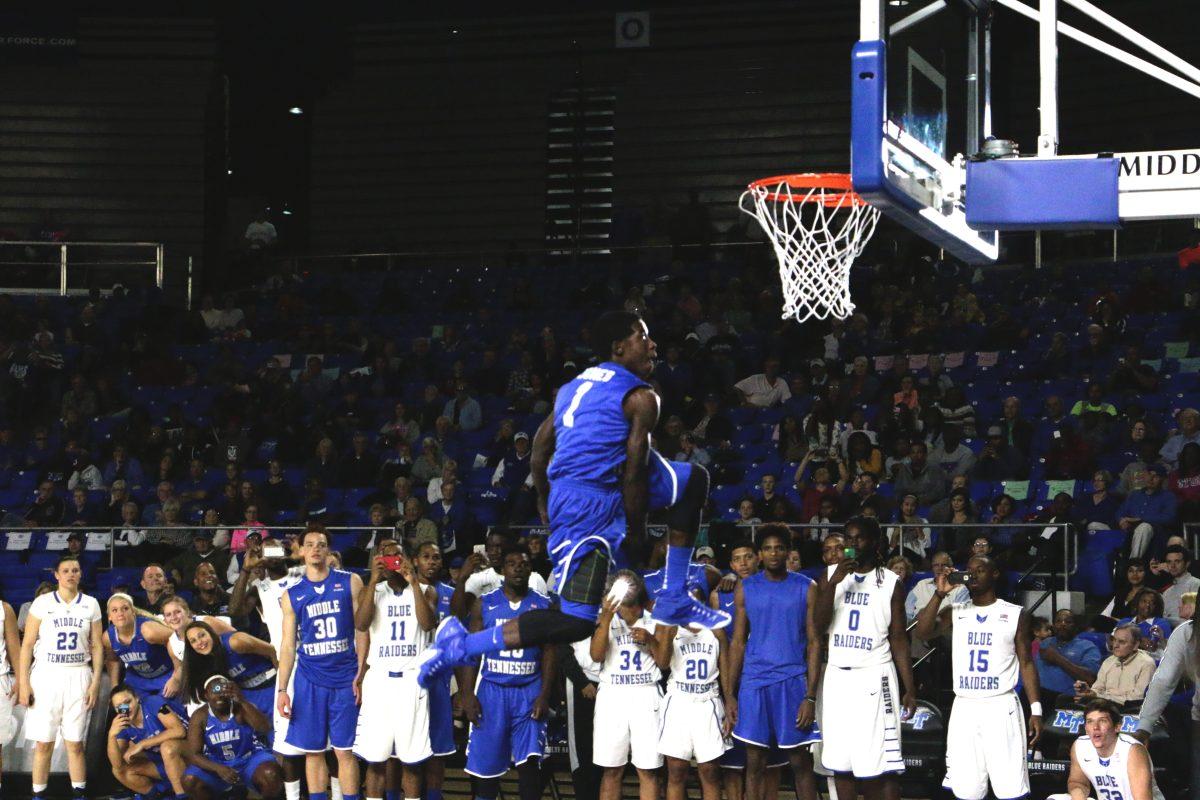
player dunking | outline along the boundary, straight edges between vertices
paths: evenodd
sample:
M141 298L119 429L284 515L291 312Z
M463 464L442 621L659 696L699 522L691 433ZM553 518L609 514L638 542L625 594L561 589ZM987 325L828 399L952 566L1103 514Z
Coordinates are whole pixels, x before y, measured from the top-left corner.
M917 617L914 638L929 640L950 628L952 635L954 701L947 732L947 771L944 783L958 800L985 800L989 779L995 798L1016 798L1030 794L1026 753L1040 738L1042 718L1037 670L1031 658L1032 626L1028 613L1020 606L996 598L995 586L1002 572L990 557L976 556L967 565L970 599L939 611L941 604L955 589L945 572L937 573L934 596ZM1020 676L1031 708L1027 743L1024 714L1014 689Z
M354 680L358 669L354 615L363 584L358 575L329 568L329 540L324 528L309 528L300 539L305 568L302 579L285 591L282 598L283 620L276 713L291 719L286 734L287 743L306 753L305 766L311 800L328 800L329 773L324 755L328 745L333 747L338 763L338 774L344 800L358 800L358 762L352 751L356 732L358 708ZM294 685L290 683L295 668Z
M822 681L823 766L834 773L838 800L852 800L857 794L856 780L861 783L864 796L894 800L901 798L897 774L905 770L900 750L901 705L908 716L915 710L915 695L904 607L906 593L895 572L884 568L881 549L882 536L877 520L858 516L844 525L847 559L829 567L818 584L814 606L814 630L828 635L828 661ZM897 672L904 683L903 696L899 691Z
M659 420L659 399L648 383L657 350L641 317L625 311L603 314L594 327L595 338L609 347L609 360L588 369L559 389L553 414L538 428L530 468L539 493L539 510L551 529L549 552L555 563L550 586L559 598L557 608L529 612L497 628L467 635L460 621L447 619L437 633L434 656L421 667L421 683L426 686L436 675L477 656L499 650L577 641L592 634L612 556L626 537L644 542L647 512L653 508L668 508L669 543L663 591L657 599L653 616L663 624L717 629L729 624L729 616L686 594L689 561L708 490L708 472L698 465L669 462L650 448L650 435Z

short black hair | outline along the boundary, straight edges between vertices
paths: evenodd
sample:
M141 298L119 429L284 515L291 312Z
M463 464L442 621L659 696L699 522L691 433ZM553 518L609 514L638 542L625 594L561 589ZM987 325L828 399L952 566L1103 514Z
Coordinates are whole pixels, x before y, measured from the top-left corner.
M627 338L632 334L634 325L641 321L641 317L634 312L623 311L610 311L603 314L598 318L593 327L593 331L600 357L605 360L610 355L614 344Z
M136 697L138 695L131 686L124 682L120 682L110 690L110 699L121 693L128 693Z
M1184 546L1177 544L1167 547L1164 553L1164 561L1166 556L1175 553L1181 554L1185 562L1191 562L1191 554Z
M527 545L520 543L508 543L502 551L501 564L505 561L509 555L516 554L521 554L532 560L532 555Z
M852 527L858 527L860 535L865 533L876 542L878 543L882 537L881 527L877 519L863 516L855 516L848 520L843 526L843 530L847 531Z
M756 548L753 542L749 539L744 537L733 541L729 547L729 552L731 556L736 550L746 548L747 548L755 552Z
M772 523L761 526L758 530L758 546L761 550L768 538L778 538L785 548L790 548L791 544L790 532L785 525L776 523Z

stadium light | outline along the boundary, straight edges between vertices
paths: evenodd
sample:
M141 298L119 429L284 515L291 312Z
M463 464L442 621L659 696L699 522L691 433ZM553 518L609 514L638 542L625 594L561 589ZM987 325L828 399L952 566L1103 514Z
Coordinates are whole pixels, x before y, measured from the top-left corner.
M296 116L303 115L304 112L302 108L298 106L294 106L289 109L289 113Z

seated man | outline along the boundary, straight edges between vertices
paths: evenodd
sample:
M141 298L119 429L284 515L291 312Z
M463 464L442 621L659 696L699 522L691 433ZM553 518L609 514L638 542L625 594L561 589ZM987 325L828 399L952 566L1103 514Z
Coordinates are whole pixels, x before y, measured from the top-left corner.
M1071 764L1067 782L1068 793L1050 795L1048 800L1076 800L1087 797L1094 791L1099 798L1136 798L1140 800L1162 800L1163 796L1154 779L1153 766L1145 744L1134 737L1120 732L1123 720L1119 708L1108 700L1098 699L1090 702L1085 710L1084 735L1077 739L1071 749Z
M1139 649L1141 632L1134 624L1121 624L1112 632L1110 646L1112 653L1101 665L1096 681L1089 686L1085 681L1075 681L1076 702L1087 703L1097 698L1109 700L1119 704L1142 702L1156 667L1156 662L1149 654Z
M1097 678L1097 672L1101 664L1101 654L1094 644L1077 636L1079 630L1076 616L1068 609L1059 609L1052 622L1054 635L1042 641L1036 660L1043 698L1049 707L1053 707L1059 695L1072 695L1076 692L1075 681L1081 681L1091 685Z
M169 789L178 797L184 796L183 777L187 765L184 759L186 730L185 723L169 706L167 700L157 695L147 695L141 698L129 687L122 683L113 688L110 697L115 716L109 731L107 750L113 774L123 786L141 796L163 795Z

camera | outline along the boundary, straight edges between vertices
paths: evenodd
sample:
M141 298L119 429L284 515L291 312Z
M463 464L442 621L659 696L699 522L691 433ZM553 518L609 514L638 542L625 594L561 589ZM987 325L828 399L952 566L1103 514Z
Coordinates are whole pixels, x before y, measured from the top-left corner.
M116 706L115 710L118 715L128 715L131 710L131 703L121 703Z

